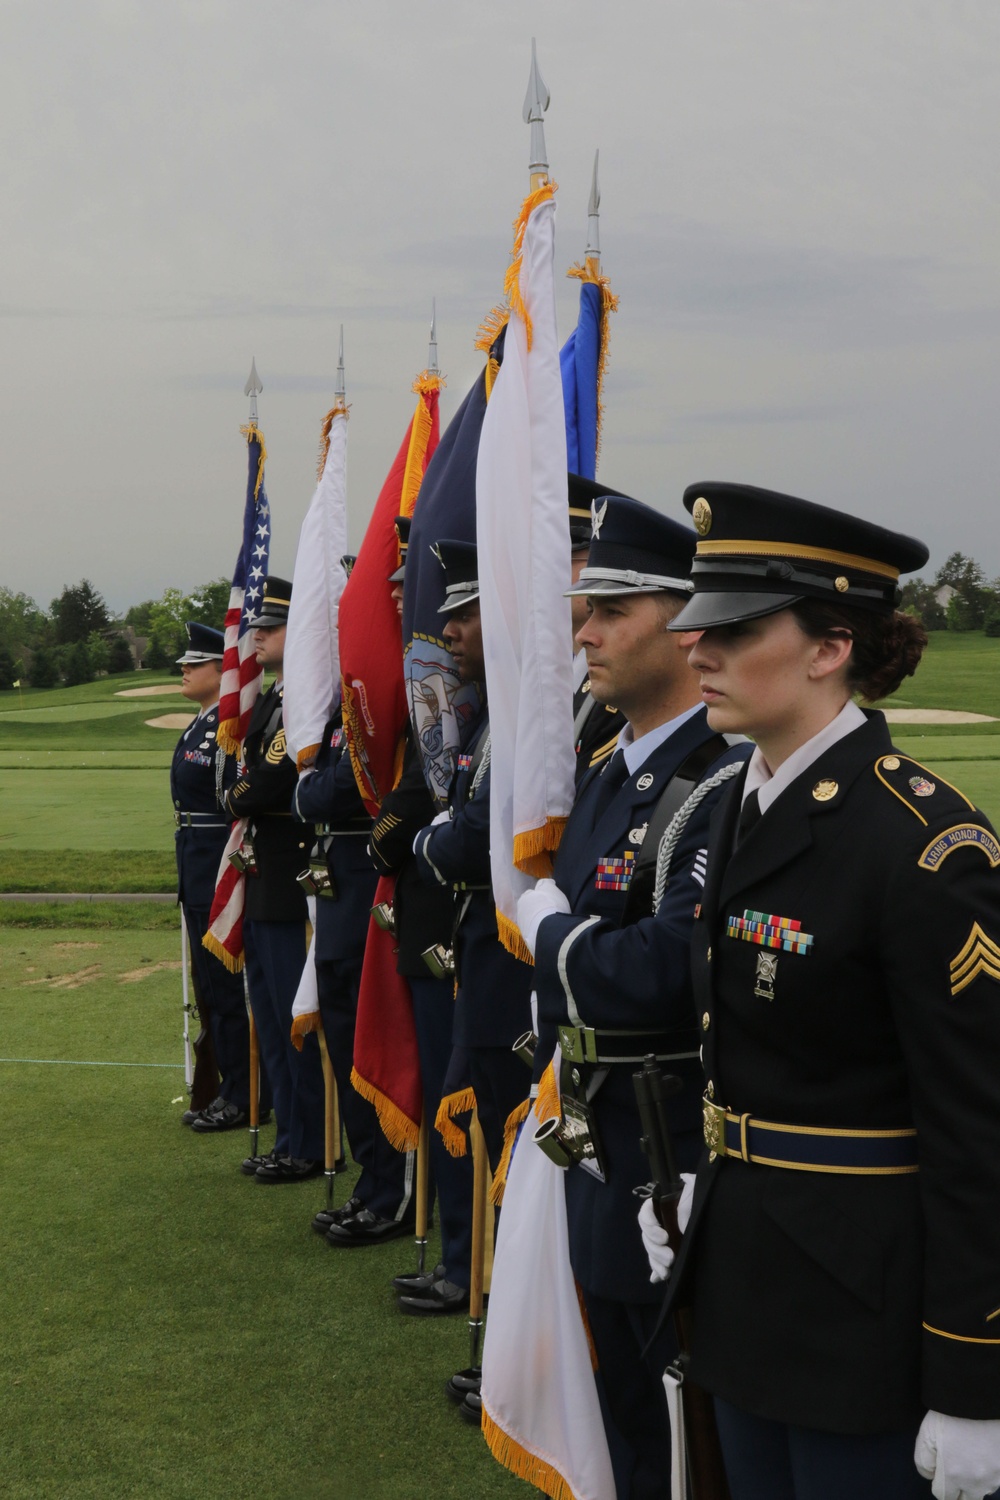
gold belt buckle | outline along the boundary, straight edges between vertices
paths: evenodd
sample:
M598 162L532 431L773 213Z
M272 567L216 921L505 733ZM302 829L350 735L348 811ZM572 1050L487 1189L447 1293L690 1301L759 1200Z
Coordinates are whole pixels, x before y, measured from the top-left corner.
M710 1152L710 1159L727 1154L725 1141L726 1109L704 1097L703 1102L703 1125L705 1142Z

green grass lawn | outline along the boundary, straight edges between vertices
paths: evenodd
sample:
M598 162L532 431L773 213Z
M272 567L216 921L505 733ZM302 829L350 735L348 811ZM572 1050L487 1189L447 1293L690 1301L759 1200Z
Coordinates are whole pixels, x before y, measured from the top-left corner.
M480 1436L462 1424L443 1396L442 1381L467 1362L468 1334L463 1317L428 1323L396 1312L388 1280L414 1261L411 1242L352 1251L332 1251L308 1227L324 1191L318 1182L265 1189L238 1174L246 1133L199 1139L184 1128L178 931L174 930L63 928L0 931L0 1033L4 1059L0 1064L0 1126L6 1146L2 1229L6 1245L0 1371L4 1433L0 1451L0 1493L8 1500L190 1500L205 1493L280 1499L499 1500L528 1492L494 1463ZM347 1197L351 1178L340 1177L337 1196Z
M173 847L174 828L167 773L164 769L130 771L94 769L60 771L0 770L0 802L4 809L0 849L57 850L68 847L102 850L167 850Z
M988 638L978 632L955 633L931 632L928 645L916 674L904 682L899 691L886 701L886 707L954 709L991 715L1000 719L1000 639Z

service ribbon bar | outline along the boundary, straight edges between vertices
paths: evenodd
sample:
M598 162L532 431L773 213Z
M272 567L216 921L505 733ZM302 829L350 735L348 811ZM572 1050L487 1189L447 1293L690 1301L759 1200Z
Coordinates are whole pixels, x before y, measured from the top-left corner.
M814 941L813 935L802 931L800 921L771 914L745 910L742 917L729 917L727 925L727 935L765 947L808 956Z
M627 891L632 877L635 857L633 851L626 851L622 857L608 857L598 861L595 888L599 890Z

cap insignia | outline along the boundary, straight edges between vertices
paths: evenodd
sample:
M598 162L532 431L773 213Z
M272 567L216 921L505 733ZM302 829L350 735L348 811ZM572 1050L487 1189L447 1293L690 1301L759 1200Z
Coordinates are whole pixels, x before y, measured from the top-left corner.
M599 509L596 500L591 502L592 538L599 540L601 528L604 522L608 505L608 501L606 497Z
M707 536L712 524L712 513L710 504L704 497L700 497L695 500L692 511L693 524L699 536Z
M835 587L838 592L843 593L847 592L849 588L849 579L845 576L841 575L835 578Z

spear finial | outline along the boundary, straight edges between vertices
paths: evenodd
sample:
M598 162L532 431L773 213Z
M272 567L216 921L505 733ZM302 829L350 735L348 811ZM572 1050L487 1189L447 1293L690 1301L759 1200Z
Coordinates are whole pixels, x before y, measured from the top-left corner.
M523 108L523 120L531 125L530 155L529 170L531 178L531 191L535 190L548 181L548 166L543 119L550 102L549 92L540 74L537 63L535 38L532 38L531 68L528 86Z
M439 374L436 326L436 297L432 301L432 316L429 339L428 360L427 369L432 374Z
M590 198L588 209L588 225L586 255L587 268L594 274L600 274L600 192L598 172L599 149L595 154Z
M257 395L263 391L263 386L256 370L255 357L252 357L251 370L244 388L244 394L250 397L250 412L249 419L251 424L256 425L258 420L257 403Z
M344 356L344 332L343 325L340 326L338 362L335 395L336 401L343 403L346 399L346 390Z

